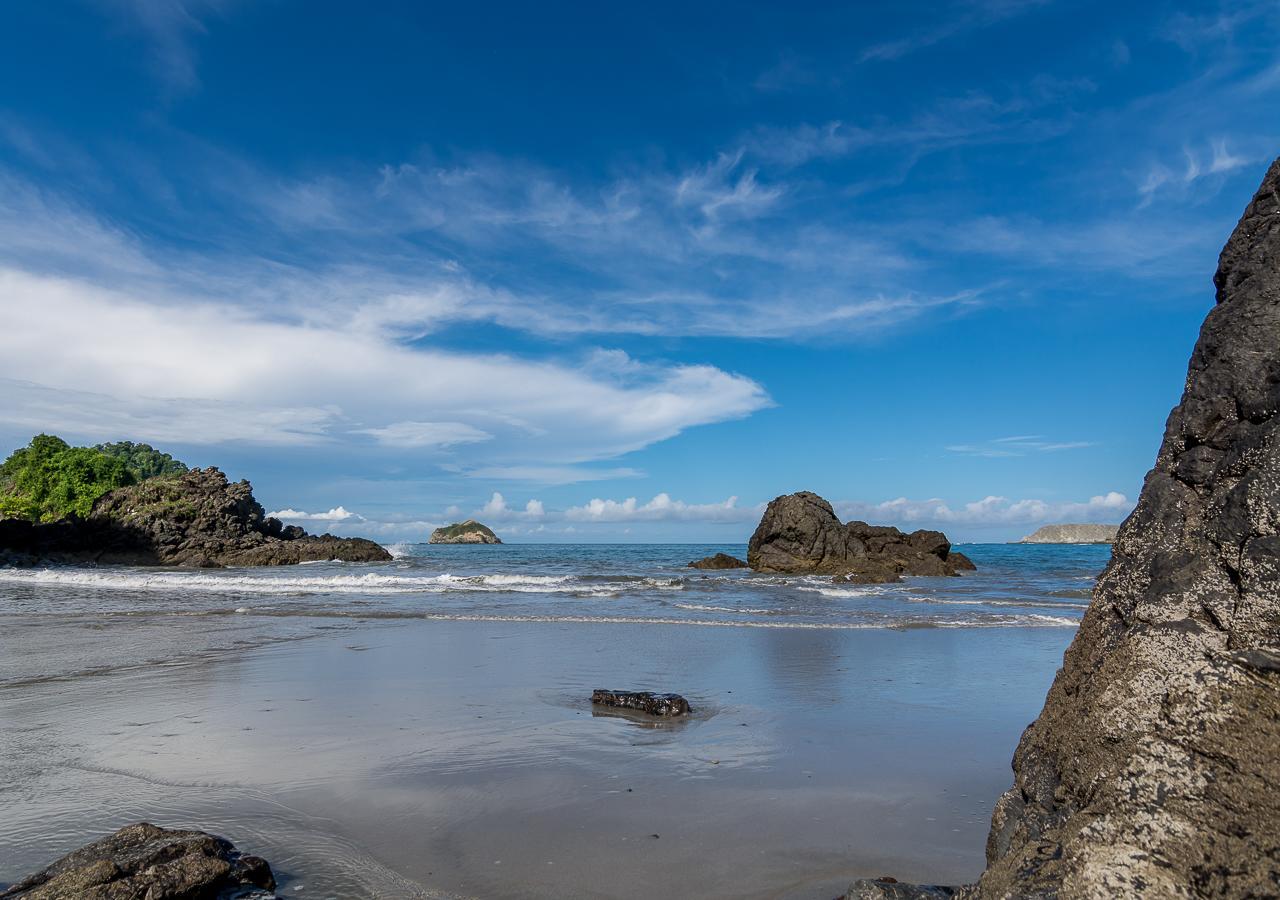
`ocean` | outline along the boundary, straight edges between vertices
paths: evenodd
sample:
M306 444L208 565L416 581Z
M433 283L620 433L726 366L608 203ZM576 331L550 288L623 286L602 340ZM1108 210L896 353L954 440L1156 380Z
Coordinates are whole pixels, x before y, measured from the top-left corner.
M685 563L718 551L746 555L742 546L634 545L409 546L396 544L394 563L189 571L122 568L0 569L0 826L0 885L95 837L138 818L213 830L272 861L290 897L738 896L830 897L851 877L886 874L923 881L958 882L979 873L991 804L1010 781L1009 759L1021 729L1035 716L1110 552L1106 546L961 545L980 568L960 578L914 578L895 585L836 585L828 578L692 571ZM656 724L594 710L586 700L596 687L678 691L690 699L695 713L687 722Z

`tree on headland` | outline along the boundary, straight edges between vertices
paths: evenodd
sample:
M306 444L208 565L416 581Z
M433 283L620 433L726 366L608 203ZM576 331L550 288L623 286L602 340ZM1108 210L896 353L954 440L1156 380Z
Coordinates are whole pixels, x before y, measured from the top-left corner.
M96 500L108 491L159 475L175 474L188 470L181 463L147 445L127 442L89 447L73 447L55 435L39 434L28 445L15 451L0 466L0 518L21 518L39 522L52 522L70 515L87 516Z
M135 443L130 441L98 444L94 449L119 459L123 462L137 481L141 481L154 477L183 474L189 470L188 466L173 458L170 454L162 452L145 443Z

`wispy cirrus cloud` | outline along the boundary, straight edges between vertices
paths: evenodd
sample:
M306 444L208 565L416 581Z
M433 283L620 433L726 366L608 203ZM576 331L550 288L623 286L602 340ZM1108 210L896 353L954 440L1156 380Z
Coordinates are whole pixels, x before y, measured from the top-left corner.
M1179 170L1163 162L1154 163L1147 171L1137 189L1144 206L1151 203L1157 193L1172 188L1183 189L1197 181L1228 174L1253 163L1263 162L1270 158L1266 153L1248 154L1231 151L1225 138L1219 138L1210 141L1205 148L1184 147L1182 153L1182 165Z
M1051 440L1039 435L1017 435L993 439L981 443L948 445L945 449L949 452L961 455L990 458L1007 458L1024 456L1030 453L1041 453L1088 448L1096 446L1096 442L1079 440Z
M140 34L149 46L153 67L165 93L176 94L189 90L198 84L197 61L194 39L205 32L204 19L210 15L220 13L233 4L234 0L96 0L97 4L126 26Z
M989 27L1047 5L1052 0L963 0L953 6L951 17L925 27L904 37L871 45L858 54L860 62L877 62L892 61L983 28Z

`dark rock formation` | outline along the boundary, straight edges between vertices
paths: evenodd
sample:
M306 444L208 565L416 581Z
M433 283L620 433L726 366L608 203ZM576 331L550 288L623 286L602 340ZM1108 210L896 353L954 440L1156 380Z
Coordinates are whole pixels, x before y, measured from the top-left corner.
M1039 716L1025 732L1014 756L1014 786L997 801L987 846L988 867L978 883L960 894L977 898L1280 897L1280 545L1280 171L1276 160L1219 257L1216 300L1193 351L1182 401L1168 419L1163 442L1134 511L1119 530L1111 559Z
M747 563L733 556L721 552L689 563L688 567L705 570L722 570L742 568L748 568Z
M430 536L429 544L482 544L493 545L503 543L490 528L473 519L453 524L435 529Z
M601 689L595 689L590 700L593 704L637 710L655 716L679 716L688 714L693 710L685 698L677 694L657 694L650 692L626 692Z
M47 868L0 892L0 898L31 900L195 900L219 897L271 898L276 883L268 863L262 858L240 854L226 839L199 831L169 830L145 823L127 826L56 861Z
M247 481L232 484L217 468L193 469L178 476L154 478L109 492L96 501L87 519L70 518L50 524L35 524L22 520L0 520L0 564L79 563L213 567L232 565L281 565L328 559L358 562L391 560L390 554L378 544L361 538L338 538L331 535L309 536L298 526L283 527L278 520L266 518Z
M956 889L948 886L910 884L902 883L891 877L887 876L875 879L861 879L852 883L843 900L947 900L956 896Z
M1018 543L1085 544L1110 544L1114 542L1119 526L1102 524L1055 524L1042 526L1032 533L1021 539Z
M791 574L833 574L863 583L893 581L904 575L951 575L974 568L973 563L960 554L951 552L949 540L939 531L920 530L907 534L891 526L874 526L858 521L842 524L827 501L810 491L780 496L770 503L749 543L748 563L755 571Z
M1015 785L998 802L988 843L988 869L978 885L979 896L1263 897L1280 895L1280 548L1280 181L1280 160L1275 162L1222 252L1214 281L1218 293L1191 357L1185 392L1168 420L1164 440L1134 512L1122 527L1084 619L1038 719L1025 732L1014 759Z

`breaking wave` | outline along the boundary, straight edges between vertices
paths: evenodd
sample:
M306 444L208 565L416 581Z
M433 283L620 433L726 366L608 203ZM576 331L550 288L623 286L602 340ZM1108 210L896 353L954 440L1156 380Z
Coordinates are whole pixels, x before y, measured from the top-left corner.
M505 574L412 576L374 573L317 576L293 576L167 572L148 573L71 569L19 570L0 570L0 583L109 590L164 591L178 590L229 593L286 594L362 594L367 595L462 592L579 593L600 595L638 589L682 590L685 579L632 576L524 575Z

